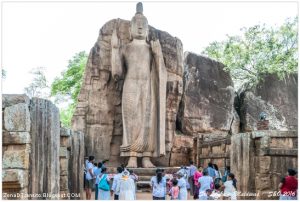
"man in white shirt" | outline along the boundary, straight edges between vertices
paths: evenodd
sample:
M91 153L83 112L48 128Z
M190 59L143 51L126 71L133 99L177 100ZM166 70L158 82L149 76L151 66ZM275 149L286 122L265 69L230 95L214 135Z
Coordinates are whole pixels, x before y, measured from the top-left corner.
M92 189L94 185L93 180L95 177L93 171L94 166L93 162L94 164L94 158L95 160L94 156L89 156L89 163L88 161L87 166L86 170L87 168L86 179L86 198L87 200L91 200L92 190Z
M120 180L122 176L123 169L122 167L118 167L117 170L118 174L116 174L113 178L113 182L111 190L111 193L114 193L114 200L119 200L119 193L116 188L117 188L118 183Z

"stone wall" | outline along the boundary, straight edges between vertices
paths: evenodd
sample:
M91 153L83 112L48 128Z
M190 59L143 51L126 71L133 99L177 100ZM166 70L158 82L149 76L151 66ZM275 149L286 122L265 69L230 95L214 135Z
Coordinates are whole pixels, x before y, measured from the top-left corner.
M226 166L230 166L230 158L231 140L229 135L224 137L217 137L214 139L211 138L206 140L205 135L199 135L198 137L194 137L195 143L196 144L195 149L196 153L194 159L198 166L202 166L203 168L207 167L209 162L212 162L213 164L217 164L218 167L222 174L223 174Z
M84 136L81 132L75 131L68 129L62 127L60 131L60 190L60 199L83 199L83 181L84 159Z
M2 104L2 115L3 119L2 130L2 138L3 146L2 167L3 171L2 175L3 199L68 199L69 197L79 199L83 196L83 152L84 142L82 133L63 129L60 128L59 115L58 108L48 100L33 98L30 100L26 95L3 95Z
M23 95L13 95L9 96L2 96L2 121L3 119L2 128L2 187L3 199L28 199L28 197L22 194L27 194L28 192L29 183L28 178L30 170L31 135L30 134L31 124L29 107L30 101L28 97Z
M120 157L120 146L122 143L122 138L123 130L122 125L121 102L121 92L123 84L123 79L115 83L111 77L111 37L114 27L117 27L117 35L123 45L130 42L130 38L129 29L130 25L129 21L119 19L115 19L106 23L100 30L98 39L90 53L85 70L84 79L78 99L78 103L72 121L72 130L81 131L85 134L85 156L94 155L97 160L110 159L108 165L112 166L116 166L127 160ZM166 157L154 159L158 166L165 165L165 161L169 162L168 155L169 157L172 146L173 138L175 134L176 126L175 122L182 93L183 55L182 42L177 38L172 36L166 32L158 30L149 25L149 38L156 38L160 41L166 67L168 72L167 77L166 124L166 147L167 153Z
M281 178L285 176L288 168L292 168L297 169L298 165L297 162L298 146L297 142L298 138L296 131L253 131L255 132L238 134L231 136L231 151L230 155L231 165L231 171L235 174L238 181L237 185L238 187L238 191L245 193L247 192L252 193L257 193L257 196L247 197L241 197L240 199L276 199L280 198L276 195L268 196L272 193L279 191L278 187Z

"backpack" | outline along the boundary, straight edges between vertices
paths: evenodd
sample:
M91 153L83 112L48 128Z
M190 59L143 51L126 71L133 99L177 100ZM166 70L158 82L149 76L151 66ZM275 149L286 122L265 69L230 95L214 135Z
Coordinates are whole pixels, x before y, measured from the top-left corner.
M109 191L110 189L109 183L107 182L106 177L107 179L107 174L103 174L105 175L102 175L101 179L98 185L98 188L105 191Z

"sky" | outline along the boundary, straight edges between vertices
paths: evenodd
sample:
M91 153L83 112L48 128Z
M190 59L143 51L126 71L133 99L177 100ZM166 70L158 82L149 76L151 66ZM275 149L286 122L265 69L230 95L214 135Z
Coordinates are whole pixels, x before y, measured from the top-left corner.
M38 67L46 67L46 76L50 84L61 72L67 68L68 62L77 52L84 51L89 53L97 39L101 27L111 19L119 18L127 20L131 20L135 13L136 2L11 2L2 2L1 57L1 65L7 72L6 78L2 82L2 93L15 94L24 93L24 87L28 86L32 80L31 69ZM226 39L227 34L231 35L240 34L240 28L264 23L271 26L282 24L289 17L294 17L298 15L298 2L218 2L143 2L144 14L147 18L150 25L156 28L167 32L181 39L184 51L190 51L200 54L202 50L212 42Z

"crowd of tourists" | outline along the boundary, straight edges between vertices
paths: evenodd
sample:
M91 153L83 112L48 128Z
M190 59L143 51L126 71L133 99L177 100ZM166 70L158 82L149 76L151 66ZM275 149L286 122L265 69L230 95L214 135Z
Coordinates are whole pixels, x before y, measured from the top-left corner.
M152 196L153 200L166 200L168 195L171 200L187 200L191 198L201 200L237 200L237 181L234 174L230 172L230 167L226 167L223 175L216 164L208 163L207 168L199 167L197 168L192 161L191 161L189 166L182 166L177 172L170 174L165 173L165 169L157 168L156 173L151 179L150 184L152 191ZM95 190L95 200L110 200L112 196L114 200L135 200L136 198L137 183L139 178L133 171L123 165L117 167L117 173L113 174L108 174L106 166L106 161L95 163L95 158L91 155L85 164L85 179L86 199L90 200L92 196L92 191ZM296 171L292 169L288 169L288 176L283 178L279 186L280 190L280 200L292 200L297 199L297 184ZM293 193L293 195L287 195L286 192Z

